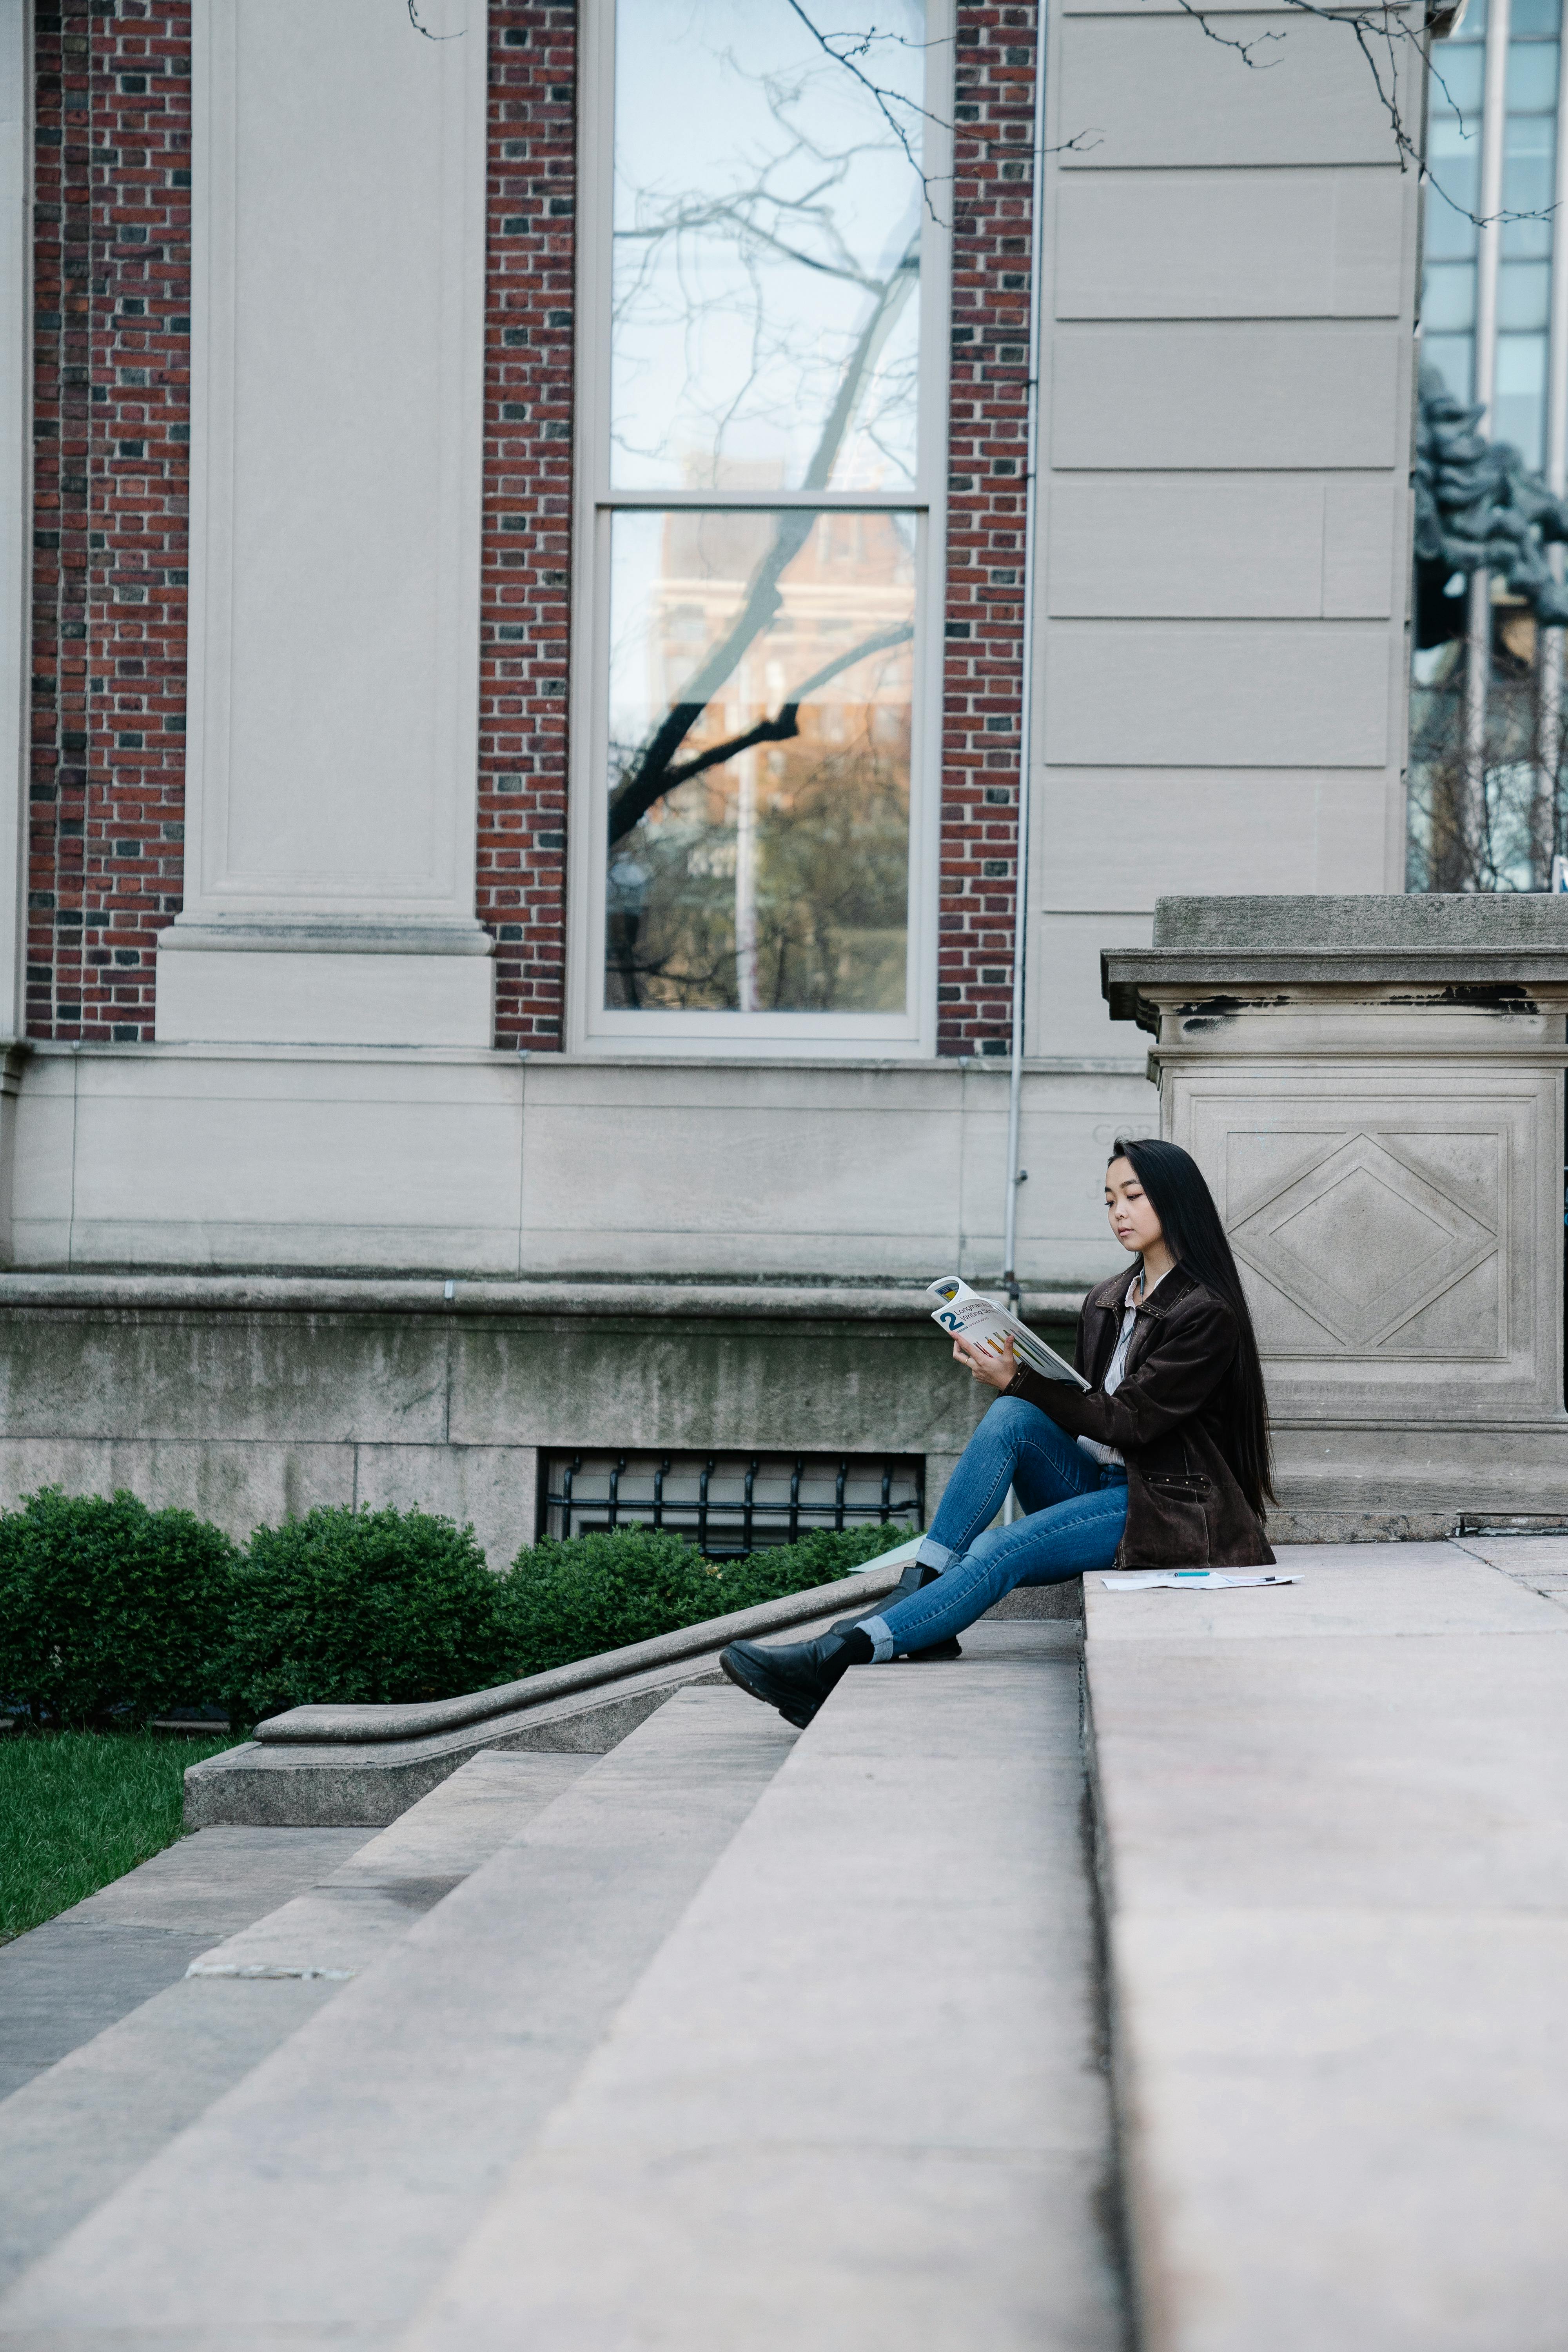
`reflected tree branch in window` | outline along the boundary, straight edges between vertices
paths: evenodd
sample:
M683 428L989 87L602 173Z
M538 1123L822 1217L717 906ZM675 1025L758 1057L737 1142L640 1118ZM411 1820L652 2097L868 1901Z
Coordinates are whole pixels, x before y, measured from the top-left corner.
M910 139L908 126L893 110L898 105L917 117L939 126L940 119L903 93L872 79L857 60L865 54L875 28L866 36L826 35L796 0L784 1L826 56L854 79L870 97L921 183L924 200L933 220L937 217L931 195L931 184L923 170L922 162ZM834 40L851 39L857 45L848 50L833 47Z
M650 738L633 772L611 798L609 840L616 843L672 787L669 777L678 751L711 698L763 630L769 625L782 606L781 575L803 547L817 518L813 510L801 509L778 515L773 541L753 572L743 607L730 629L705 656ZM842 377L802 485L806 492L826 488L867 380L919 279L919 229L881 286Z
M792 740L799 734L799 705L834 677L874 653L912 639L912 624L893 625L860 642L816 671L795 689L774 718L759 721L749 730L677 764L668 765L650 777L644 762L612 797L609 814L609 841L612 846L632 830L656 802L710 769L761 744ZM699 706L687 726L693 725L703 706Z

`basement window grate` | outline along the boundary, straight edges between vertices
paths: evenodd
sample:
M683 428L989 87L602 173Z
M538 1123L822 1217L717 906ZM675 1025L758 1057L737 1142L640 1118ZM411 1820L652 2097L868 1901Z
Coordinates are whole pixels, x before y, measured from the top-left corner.
M899 1522L916 1531L924 1528L924 1461L921 1455L889 1456L644 1451L620 1454L584 1451L547 1454L542 1496L541 1534L557 1538L630 1527L668 1530L690 1540L709 1558L724 1559L788 1543L808 1531Z

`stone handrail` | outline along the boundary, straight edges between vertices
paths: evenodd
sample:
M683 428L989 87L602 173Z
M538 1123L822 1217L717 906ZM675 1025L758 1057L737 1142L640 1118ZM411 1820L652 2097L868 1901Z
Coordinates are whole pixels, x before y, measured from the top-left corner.
M752 1638L811 1622L830 1612L847 1615L892 1589L920 1544L919 1536L880 1556L866 1569L846 1578L482 1691L435 1702L379 1705L306 1705L258 1723L252 1737L260 1744L358 1744L401 1741L438 1735L615 1682L655 1667L701 1655L735 1638Z

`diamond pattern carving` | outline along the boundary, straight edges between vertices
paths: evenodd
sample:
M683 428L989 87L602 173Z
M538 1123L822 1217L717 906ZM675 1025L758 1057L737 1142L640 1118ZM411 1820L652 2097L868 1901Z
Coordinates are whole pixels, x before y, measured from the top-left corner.
M1229 1233L1235 1253L1302 1309L1344 1348L1364 1350L1383 1343L1499 1250L1497 1225L1444 1192L1404 1160L1384 1140L1361 1131L1336 1142L1249 1213Z

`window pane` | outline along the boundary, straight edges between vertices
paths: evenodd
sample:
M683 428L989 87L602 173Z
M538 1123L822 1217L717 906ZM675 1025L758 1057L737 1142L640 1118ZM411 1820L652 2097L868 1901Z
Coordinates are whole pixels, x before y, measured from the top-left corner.
M1490 437L1510 443L1519 448L1528 467L1538 470L1543 460L1543 432L1548 339L1543 335L1500 334L1498 344L1496 384Z
M1468 404L1473 397L1473 336L1467 334L1436 335L1423 332L1421 357L1438 371L1451 394L1463 404Z
M1504 264L1499 271L1498 313L1500 328L1515 330L1545 329L1549 322L1551 268L1547 262L1516 262ZM1471 323L1468 319L1442 322L1458 326Z
M1503 221L1500 227L1500 251L1506 256L1549 256L1552 248L1554 194L1555 135L1552 119L1529 117L1509 121L1505 147L1503 201L1505 212L1535 215L1539 217Z
M1510 15L1510 34L1514 37L1537 35L1554 36L1560 28L1561 0L1513 0Z
M1479 134L1462 141L1454 117L1434 124L1429 142L1431 180L1426 200L1426 251L1429 257L1455 257L1474 253L1478 242L1474 218L1479 212Z
M1465 330L1474 325L1476 268L1472 262L1431 267L1426 272L1423 294L1422 315L1424 328L1432 333Z
M919 171L924 58L923 0L889 0L856 61L890 97L885 109L785 0L617 0L616 19L611 467L618 488L905 489L915 482L920 251L924 194Z
M1510 43L1505 86L1509 111L1551 112L1555 109L1558 79L1558 45L1554 42L1533 41Z
M611 1008L807 1012L900 1012L905 1008L915 525L912 515L681 511L617 513L612 524L609 824L605 1003Z
M1439 45L1434 51L1430 107L1434 126L1441 114L1453 109L1464 115L1466 130L1479 132L1483 96L1485 55L1479 45Z
M1477 252L1478 234L1473 221L1444 202L1433 189L1428 192L1425 246L1426 258L1430 262L1470 257ZM1450 192L1463 195L1449 181Z

